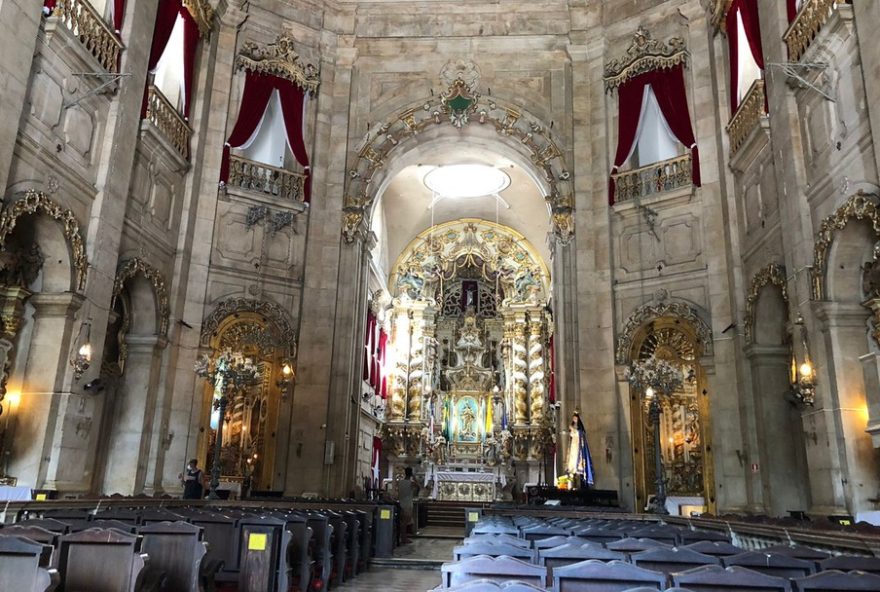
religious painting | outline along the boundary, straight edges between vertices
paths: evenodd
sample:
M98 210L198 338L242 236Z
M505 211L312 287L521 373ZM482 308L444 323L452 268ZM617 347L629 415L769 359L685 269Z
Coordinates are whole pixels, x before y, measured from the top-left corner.
M455 438L456 442L474 443L478 442L480 437L479 430L479 407L476 400L470 396L461 397L456 403L455 408Z

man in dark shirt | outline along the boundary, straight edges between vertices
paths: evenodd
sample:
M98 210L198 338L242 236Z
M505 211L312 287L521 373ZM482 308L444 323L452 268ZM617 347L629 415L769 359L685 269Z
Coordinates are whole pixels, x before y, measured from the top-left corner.
M183 499L201 499L203 496L203 474L197 465L197 459L190 459L185 473L179 474L179 478L184 486Z

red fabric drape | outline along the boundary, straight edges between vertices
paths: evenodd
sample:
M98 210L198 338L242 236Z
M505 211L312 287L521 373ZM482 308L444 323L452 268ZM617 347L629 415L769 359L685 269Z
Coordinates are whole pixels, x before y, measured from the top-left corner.
M378 391L383 400L387 398L387 372L386 368L387 346L388 336L384 329L380 328L379 333L379 337L377 361L379 370L378 374L379 380L379 387Z
M125 0L113 0L113 26L117 34L121 31L125 7Z
M689 113L684 77L684 70L681 64L669 70L660 70L649 73L651 77L650 83L661 111L670 129L679 141L691 151L692 163L692 185L699 187L701 183L699 155Z
M142 105L142 118L146 116L149 73L155 70L173 31L174 26L182 8L181 0L161 0L158 7L153 36L148 62L148 71L145 83L144 94Z
M301 89L288 80L274 76L248 72L243 93L241 105L235 127L224 148L221 170L220 181L227 182L229 175L229 149L241 146L250 138L262 118L273 90L278 90L288 143L296 159L305 169L304 202L310 203L310 172L308 156L303 137L303 111L305 95Z
M194 66L196 53L200 36L199 28L195 20L187 9L182 7L179 13L183 19L184 32L183 34L184 40L183 48L184 84L184 109L183 116L188 119L190 111L194 73Z
M626 161L631 154L636 138L644 93L644 88L648 83L648 79L643 75L632 79L621 85L618 89L619 106L618 111L618 143L612 173L616 172ZM614 204L615 183L612 176L609 181L609 203Z
M240 147L248 141L256 130L262 119L275 86L274 81L275 77L252 72L247 73L238 116L235 125L224 147L221 165L221 181L227 181L229 176L229 155L230 147Z
M797 15L797 0L787 0L787 14L789 23L793 22Z
M735 113L738 107L738 55L739 49L738 42L738 24L737 15L741 15L745 35L750 47L751 53L755 62L763 72L764 66L764 60L761 39L759 13L757 0L733 0L726 17L726 24L729 49L730 73L730 87L731 113Z
M304 191L304 203L310 203L311 191L310 180L310 169L308 156L303 137L303 130L304 126L303 115L305 96L304 91L289 81L278 78L279 82L276 87L279 92L288 141L290 147L298 163L303 167L305 172Z
M692 182L696 187L701 185L699 154L690 118L684 76L683 64L667 70L656 70L638 76L626 82L619 87L618 145L612 174L629 159L635 143L646 85L651 86L663 116L676 138L691 151L692 163ZM609 181L609 203L614 204L615 181L612 176Z
M44 0L43 6L44 8L44 14L51 15L55 8L57 4L57 0Z
M376 322L376 318L372 311L368 310L367 315L364 344L364 363L362 376L363 380L368 381L372 387L375 383L374 374L373 370L374 366L375 353L374 348L374 335Z

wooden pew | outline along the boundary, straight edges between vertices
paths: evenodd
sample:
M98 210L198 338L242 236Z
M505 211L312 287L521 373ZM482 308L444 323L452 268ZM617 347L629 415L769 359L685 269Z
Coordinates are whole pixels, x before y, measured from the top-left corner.
M347 510L341 513L346 525L346 552L345 579L353 578L358 572L358 564L360 557L360 521L355 513Z
M137 592L144 578L148 557L139 553L140 537L113 529L92 529L61 536L60 543L59 570L65 590L72 591L107 592Z
M15 523L17 525L33 527L39 527L60 534L67 534L70 530L70 525L64 521L49 518L41 519L34 518L25 520Z
M0 530L0 536L14 536L23 537L35 542L50 546L52 550L50 559L48 565L53 568L57 568L59 541L61 533L53 532L38 526L31 526L26 522L10 525Z
M291 534L286 527L287 522L283 519L267 516L244 518L239 521L240 533L240 548L238 592L288 592L291 570L287 560L291 539Z
M201 528L185 522L160 522L140 526L139 533L142 537L141 551L148 555L151 568L164 572L165 580L160 590L170 592L200 592L199 577L202 560L208 550L202 539L203 533Z
M793 557L760 551L745 552L738 555L722 557L721 562L726 567L736 566L743 567L771 576L786 578L795 578L804 577L815 573L815 564L811 561L800 559Z
M332 527L331 548L333 557L332 562L333 569L331 573L331 581L332 585L337 586L342 584L344 580L344 574L347 557L346 543L347 531L347 525L340 514L332 511L325 511L324 513L327 517L329 523Z
M362 520L360 532L361 534L360 555L359 560L359 572L365 571L368 567L372 557L373 543L372 545L373 535L373 525L376 515L376 509L369 511L357 510Z
M488 535L484 534L479 534L468 537L463 540L463 544L467 545L474 544L506 544L520 547L528 549L536 547L536 541L534 541L505 534ZM565 537L552 537L555 538L567 538Z
M705 565L720 565L720 560L716 557L702 554L686 548L670 548L659 547L630 555L630 561L639 567L668 574L687 570Z
M796 589L800 592L837 592L866 591L877 592L880 588L880 576L861 572L844 573L836 570L830 570L807 577L794 580Z
M547 568L528 563L511 557L474 556L455 563L444 563L441 567L442 585L448 588L466 583L473 580L486 579L498 582L513 580L518 580L538 586L542 586L547 577Z
M622 592L629 589L640 586L650 587L656 590L663 590L667 579L665 574L648 570L626 563L618 561L605 562L593 560L588 560L552 570L553 592Z
M567 543L557 547L538 550L538 564L554 569L588 560L611 561L625 561L627 556L622 553L609 550L595 543L578 544L574 543Z
M537 552L533 549L502 543L487 543L481 542L458 546L454 548L453 552L454 560L459 561L471 557L484 555L494 557L504 556L513 557L529 563L537 563Z
M841 555L842 556L833 557L819 561L820 570L858 571L880 575L880 558L876 557L865 557Z
M238 520L234 517L223 514L198 511L188 511L184 513L189 522L203 529L203 539L208 545L208 550L203 562L206 566L216 570L214 578L218 582L238 582L238 569L240 536L238 530Z
M308 592L312 578L314 561L311 554L313 546L312 541L313 534L312 529L308 527L306 517L298 513L273 512L271 516L284 521L286 530L290 533L290 540L286 560L290 569L290 584L299 592Z
M328 590L333 567L332 545L333 529L326 516L318 512L309 512L305 514L308 527L312 529L313 537L313 556L314 560L312 580L310 590Z
M60 581L58 571L48 566L52 552L51 547L22 537L3 534L0 537L0 590L12 592L50 592L56 588Z
M789 580L756 572L746 568L736 567L723 568L719 566L712 565L694 569L672 575L673 584L696 592L790 592L792 588Z

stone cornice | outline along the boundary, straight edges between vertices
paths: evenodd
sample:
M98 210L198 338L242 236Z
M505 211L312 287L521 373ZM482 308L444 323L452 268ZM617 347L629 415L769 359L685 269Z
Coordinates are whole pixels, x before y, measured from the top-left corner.
M604 78L606 90L613 90L636 76L655 70L672 68L680 64L686 64L688 55L684 40L679 37L672 37L666 43L654 39L648 30L640 26L635 33L631 44L622 57L609 61L605 68Z

